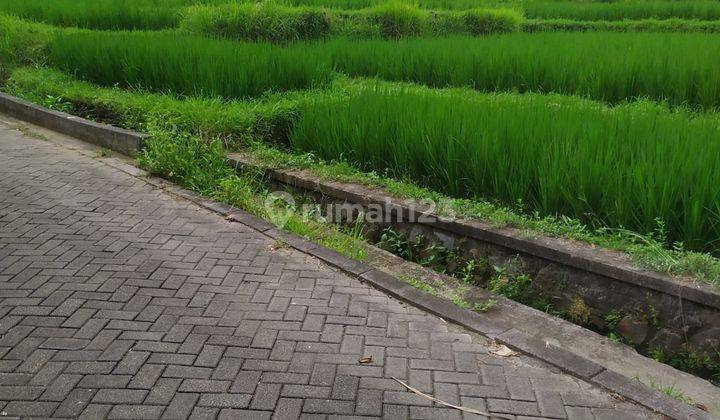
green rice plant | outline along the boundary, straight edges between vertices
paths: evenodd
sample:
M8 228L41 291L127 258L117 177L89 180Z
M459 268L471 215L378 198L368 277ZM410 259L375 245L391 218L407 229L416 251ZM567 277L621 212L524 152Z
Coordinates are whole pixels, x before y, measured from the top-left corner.
M54 32L53 28L45 25L26 22L15 17L0 15L0 83L8 77L12 68L23 65L34 64L42 64L45 60L47 54L45 49Z
M674 18L712 20L720 20L720 2L712 0L627 0L605 1L574 1L552 0L524 0L522 6L528 18L557 19L587 20L596 21L618 21L636 19L665 19Z
M218 6L200 5L192 7L185 11L183 19L180 26L183 31L190 33L240 39L279 41L290 41L317 38L327 34L329 30L329 19L326 13L320 8L303 7L290 7L282 6L272 2L261 2L259 3L232 3Z
M335 68L351 76L379 77L386 80L415 82L435 87L466 86L485 91L506 90L524 92L551 92L586 96L595 99L614 103L646 97L676 105L687 105L712 108L720 104L720 36L712 34L661 34L592 32L588 33L523 33L477 38L469 37L417 38L388 41L335 39L315 46L323 54L329 55ZM298 54L307 53L308 46L296 46Z
M459 10L493 7L511 7L525 11L526 16L535 19L564 19L597 21L601 20L660 19L678 18L689 19L714 20L720 19L720 3L714 0L612 0L608 1L598 0L581 1L571 0L402 0L426 9ZM298 5L309 5L343 9L361 9L375 6L388 0L284 0L285 4Z
M181 7L197 2L207 2L213 0L51 0L5 0L0 3L0 11L23 18L54 25L98 29L158 29L172 27L178 25Z
M523 32L560 31L606 31L629 32L698 32L715 33L720 32L720 20L705 20L673 18L671 19L649 19L614 21L584 21L564 19L552 19L548 20L538 19L524 20L521 25Z
M466 90L437 90L380 85L365 88L347 98L312 100L300 108L298 120L291 133L291 144L297 151L310 152L324 159L344 158L366 171L386 172L395 178L415 180L424 185L455 197L487 197L509 205L521 199L529 209L543 215L565 215L578 218L596 227L622 227L642 232L654 232L660 220L667 228L668 243L682 241L686 248L719 252L720 247L720 168L716 162L720 152L720 118L715 114L702 115L679 109L670 112L667 107L646 101L610 107L580 98L555 95L481 94Z
M481 35L486 35L496 33L503 33L516 32L519 28L522 21L522 15L515 10L511 9L473 9L464 13L464 19L470 33L476 36Z
M332 77L331 69L310 50L299 56L300 51L284 49L267 43L241 43L165 33L139 32L89 32L73 34L59 34L50 45L49 62L55 67L100 84L129 86L158 91L168 91L184 95L217 96L228 98L241 98L259 96L266 92L308 88L325 83Z

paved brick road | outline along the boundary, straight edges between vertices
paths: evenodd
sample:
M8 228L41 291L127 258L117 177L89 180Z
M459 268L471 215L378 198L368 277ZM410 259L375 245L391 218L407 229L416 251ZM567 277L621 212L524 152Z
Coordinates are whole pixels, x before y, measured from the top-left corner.
M165 418L282 419L360 416L383 416L387 418L460 419L460 411L430 405L429 401L407 391L391 378L401 378L417 388L449 402L492 412L551 418L649 418L650 413L525 357L501 358L487 354L487 341L395 300L294 250L273 250L273 241L247 226L230 223L191 204L176 199L98 161L0 126L0 406L3 416L87 418ZM362 356L373 356L370 365L357 363Z

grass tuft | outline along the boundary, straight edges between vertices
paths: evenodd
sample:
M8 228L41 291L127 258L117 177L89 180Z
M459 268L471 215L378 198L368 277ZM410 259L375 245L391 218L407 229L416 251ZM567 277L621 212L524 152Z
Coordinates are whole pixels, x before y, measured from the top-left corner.
M519 28L522 21L522 15L515 10L511 9L473 9L464 13L464 17L465 23L468 28L470 33L475 36L516 32Z
M259 3L231 3L219 6L200 5L189 8L185 13L180 28L184 32L202 35L209 35L228 38L255 40L267 40L273 42L282 42L318 38L328 33L329 29L329 20L327 15L322 9L306 7L290 7L282 6L272 2L261 2Z

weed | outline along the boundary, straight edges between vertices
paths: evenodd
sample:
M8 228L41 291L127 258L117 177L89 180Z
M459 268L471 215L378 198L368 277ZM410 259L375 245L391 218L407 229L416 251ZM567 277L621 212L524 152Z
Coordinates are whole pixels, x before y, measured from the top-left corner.
M487 301L480 303L476 303L473 308L474 311L479 312L486 312L493 308L497 305L497 300L495 299L488 299Z
M607 329L612 332L616 330L617 326L624 316L619 310L614 309L609 312L605 314L603 318L607 325Z
M111 156L112 152L110 149L103 147L98 151L98 156L101 157L107 157Z
M591 313L590 309L587 306L582 298L578 297L573 299L567 311L568 316L571 321L579 325L583 325L588 324Z
M460 269L453 273L454 277L458 278L467 284L477 285L482 281L486 279L490 273L491 269L489 262L487 258L471 258L466 260L464 264L460 266Z
M509 299L522 303L526 303L530 301L530 287L532 283L532 280L530 276L525 274L517 275L509 274L503 267L494 267L496 275L489 280L487 286L490 291L504 296Z
M400 278L414 287L418 289L426 292L433 295L437 295L439 293L437 288L434 286L418 277L401 277Z
M494 33L504 33L515 32L519 29L522 19L522 15L515 10L507 9L473 9L464 13L464 19L465 23L468 28L470 33L476 36L483 35L488 35Z
M670 397L682 402L690 405L694 405L695 401L691 398L686 395L682 390L678 388L674 385L669 385L665 386L657 382L653 379L651 379L648 384L652 388L669 396Z
M465 298L460 295L456 295L452 300L453 304L460 307L464 309L468 309L472 306Z

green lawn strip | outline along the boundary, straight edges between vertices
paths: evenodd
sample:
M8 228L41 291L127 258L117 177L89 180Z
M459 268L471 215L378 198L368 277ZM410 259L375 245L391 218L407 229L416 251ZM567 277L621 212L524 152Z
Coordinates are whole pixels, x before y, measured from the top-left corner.
M488 221L499 227L512 226L522 229L530 235L538 234L570 238L612 249L628 252L641 266L676 275L692 275L705 282L716 283L720 281L720 261L707 254L668 248L651 235L641 235L622 230L592 229L578 221L567 217L546 217L524 214L504 206L480 200L451 198L409 182L402 182L376 172L361 172L345 161L325 162L309 154L288 153L254 140L260 138L274 142L281 141L298 113L302 102L325 95L337 102L362 88L366 81L338 81L332 91L317 91L270 96L264 101L241 101L227 102L203 99L179 99L172 96L128 91L115 88L101 88L52 70L24 68L15 71L7 88L11 92L42 104L58 107L68 104L75 109L87 111L84 116L96 117L103 112L112 114L112 121L124 127L148 130L148 120L166 130L174 129L221 139L244 148L258 161L269 167L292 168L308 168L325 179L385 187L392 193L404 198L429 199L442 204L438 210L467 218Z

